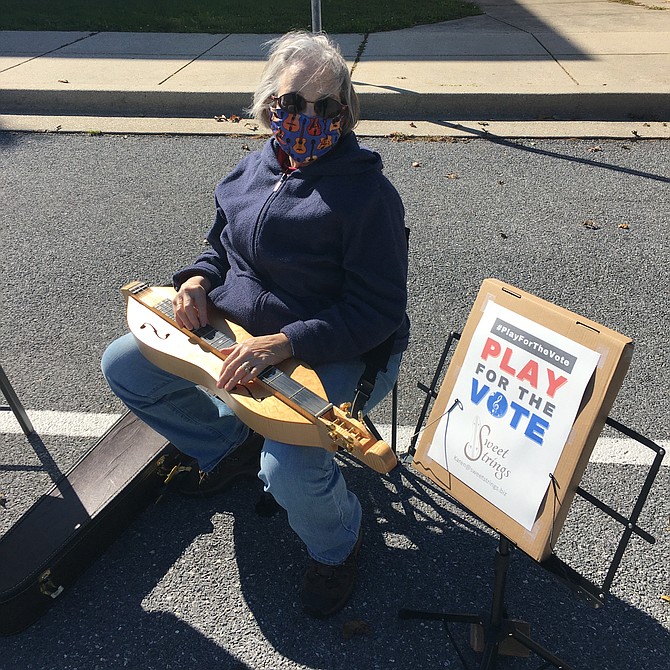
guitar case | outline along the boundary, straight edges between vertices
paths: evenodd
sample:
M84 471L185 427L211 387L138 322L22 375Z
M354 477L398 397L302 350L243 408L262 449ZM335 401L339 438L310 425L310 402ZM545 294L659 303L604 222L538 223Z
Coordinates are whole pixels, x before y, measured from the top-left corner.
M88 452L0 538L0 634L7 635L17 633L32 624L53 605L87 567L94 561L149 503L157 500L163 490L167 476L179 463L181 455L176 448L128 411L122 416Z

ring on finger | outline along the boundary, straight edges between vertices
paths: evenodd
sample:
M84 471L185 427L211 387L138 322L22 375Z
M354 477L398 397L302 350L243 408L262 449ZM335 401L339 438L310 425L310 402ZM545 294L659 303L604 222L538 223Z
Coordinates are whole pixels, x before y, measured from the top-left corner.
M245 372L250 373L253 368L253 367L249 362L245 362L241 367Z

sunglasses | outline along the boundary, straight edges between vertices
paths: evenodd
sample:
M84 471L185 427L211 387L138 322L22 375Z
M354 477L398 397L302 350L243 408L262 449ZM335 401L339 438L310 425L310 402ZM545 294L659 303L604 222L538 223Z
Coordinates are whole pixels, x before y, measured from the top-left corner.
M297 92L292 92L279 96L272 96L272 100L277 103L278 107L290 114L302 113L306 108L307 103L313 104L316 113L319 117L327 119L332 119L340 116L346 106L337 100L331 97L323 98L314 102L308 101Z

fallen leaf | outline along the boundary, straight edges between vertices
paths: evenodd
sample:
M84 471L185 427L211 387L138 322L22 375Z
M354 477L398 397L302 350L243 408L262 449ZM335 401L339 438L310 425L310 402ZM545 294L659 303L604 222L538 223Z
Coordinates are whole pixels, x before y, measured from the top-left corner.
M415 123L414 122L410 122L410 127L415 128L417 127Z
M259 124L255 124L247 122L246 124L245 122L245 127L248 128L253 131L257 131L259 126L257 125Z
M490 124L487 122L478 122L478 125L483 126L487 126Z
M646 127L650 127L652 126L648 123L643 123L643 126Z
M344 623L342 629L342 633L345 640L348 640L357 635L366 635L370 633L370 628L366 621L358 620L352 620Z
M598 230L601 228L600 227L594 220L588 219L583 222L584 227L585 227L592 230Z
M58 82L61 83L69 83L69 81L65 79L59 79Z
M250 151L250 149L248 145L247 144L243 144L241 148L245 151Z
M618 226L619 229L624 229L626 230L630 228L629 224L625 223L618 224Z
M505 182L502 180L498 180L497 184L498 183L500 185L504 185Z
M595 145L597 146L590 147L588 150L588 152L599 152L603 150L601 146Z
M639 133L635 130L633 130L631 131L633 135L637 138L641 138L640 137Z
M449 179L457 179L459 178L459 174L455 172L451 172L453 173L447 173L446 177Z
M508 239L508 235L506 233L502 232L500 232L500 236L504 239Z
M413 161L412 163L412 167L417 168L421 166L420 162L416 161Z
M224 115L215 115L214 118L217 122L223 122L228 120L226 116Z
M231 115L230 119L228 120L232 123L239 123L240 119L241 118L237 115Z

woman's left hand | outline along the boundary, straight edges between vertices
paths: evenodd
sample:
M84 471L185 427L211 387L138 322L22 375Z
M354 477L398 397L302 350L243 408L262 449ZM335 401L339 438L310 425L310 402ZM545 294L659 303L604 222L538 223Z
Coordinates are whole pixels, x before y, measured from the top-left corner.
M245 384L249 382L269 366L276 365L292 356L292 350L288 338L282 333L277 334L250 338L229 348L221 349L222 353L227 354L216 386L230 392L239 384Z

